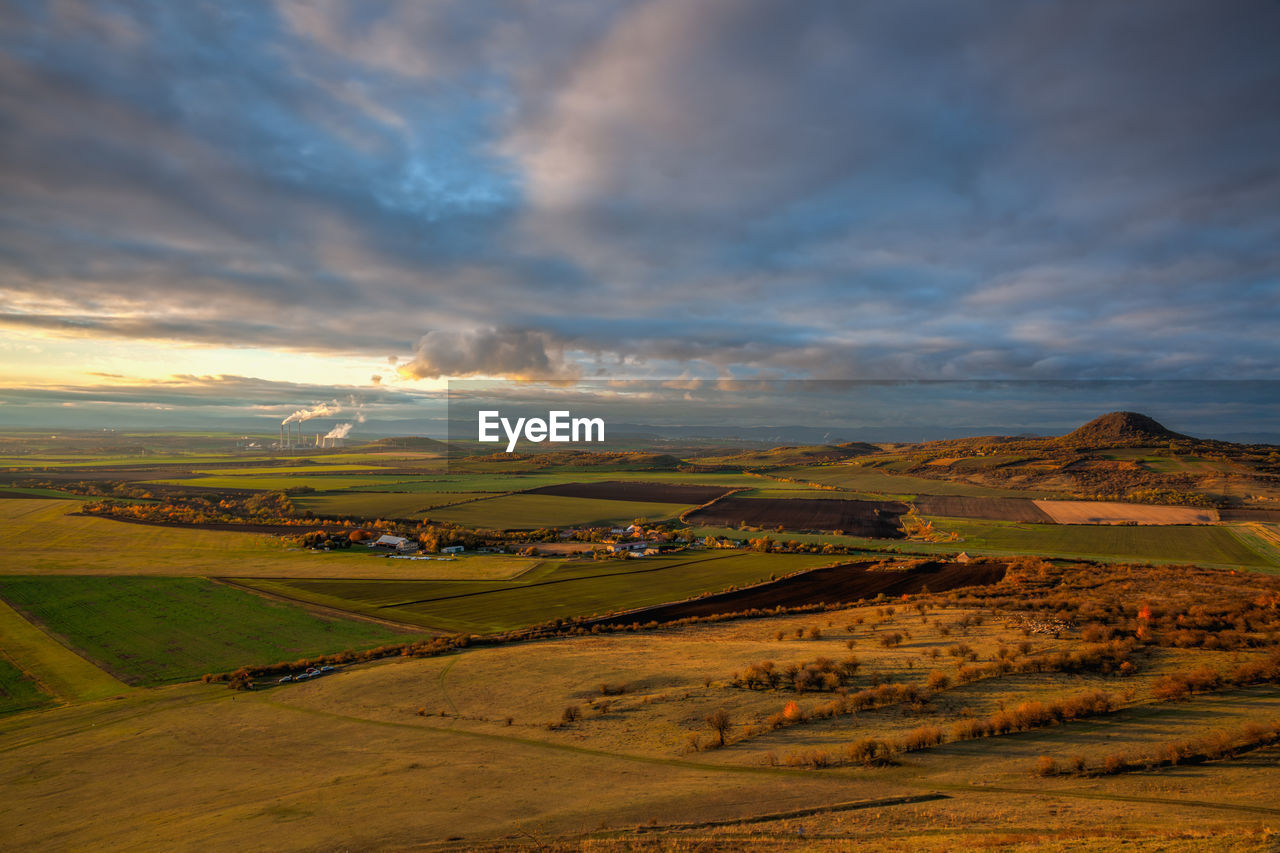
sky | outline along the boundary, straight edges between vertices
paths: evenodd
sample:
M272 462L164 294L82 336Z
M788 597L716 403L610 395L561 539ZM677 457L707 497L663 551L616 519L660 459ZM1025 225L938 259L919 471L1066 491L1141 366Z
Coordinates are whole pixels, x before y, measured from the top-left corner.
M363 1L9 2L0 7L0 426L182 425L264 417L335 401L375 423L438 399L446 380L481 377L769 379L1280 380L1280 3L1275 0L1039 0L763 2L759 0Z

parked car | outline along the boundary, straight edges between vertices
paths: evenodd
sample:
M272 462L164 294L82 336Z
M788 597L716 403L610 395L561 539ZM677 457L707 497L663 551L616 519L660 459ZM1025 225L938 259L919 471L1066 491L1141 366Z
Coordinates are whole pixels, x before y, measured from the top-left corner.
M325 665L320 668L320 672L325 673L334 671L335 667L331 665Z
M293 681L294 679L292 675L285 675L279 679L278 683L285 683Z

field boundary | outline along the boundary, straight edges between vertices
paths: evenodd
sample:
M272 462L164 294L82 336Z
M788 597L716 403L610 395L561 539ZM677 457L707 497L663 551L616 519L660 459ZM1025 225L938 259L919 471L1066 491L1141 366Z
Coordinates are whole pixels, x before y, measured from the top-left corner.
M6 656L44 691L63 702L106 698L123 694L132 688L106 669L68 647L44 627L0 598L0 634L4 640Z
M598 834L594 833L584 837L616 837L731 826L807 817L828 813L923 803L954 798L951 794L935 793L913 794L860 800L740 817L696 822L650 825Z
M733 489L715 497L708 501L698 506L692 507L679 515L677 520L683 524L695 524L688 520L688 516L694 513L710 507L720 501L730 497L735 494L745 491L751 491L746 487Z
M419 635L439 631L443 634L449 633L437 628L406 623L368 615L355 611L347 610L291 596L243 583L230 577L209 576L207 580L245 592L289 604L302 607L321 616L353 619L381 625L389 628ZM292 580L289 578L263 578L262 580Z
M377 609L398 607L478 596L551 585L596 580L602 578L651 573L737 556L739 552L684 561L672 564L627 571L607 572L579 577L552 579L525 584L503 587L496 589L474 591L430 598L397 602L377 606Z

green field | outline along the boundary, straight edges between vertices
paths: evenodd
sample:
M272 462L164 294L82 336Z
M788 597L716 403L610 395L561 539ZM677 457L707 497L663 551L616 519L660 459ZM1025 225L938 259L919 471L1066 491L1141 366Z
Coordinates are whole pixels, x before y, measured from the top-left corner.
M798 484L785 483L783 488L758 488L746 489L737 493L735 497L770 499L793 499L797 498L835 500L884 500L886 496L876 493L829 489L806 488Z
M342 565L344 574L359 572L358 565L381 564L366 554L346 551L322 555L287 551L276 537L247 533L199 530L127 523L100 518L67 514L81 509L78 501L0 499L0 572L8 574L56 573L77 574L225 574L229 566L249 567L274 574L324 574L324 566Z
M238 581L262 590L402 622L453 631L488 633L510 630L555 619L608 613L687 599L700 594L758 582L806 568L832 564L837 559L829 556L765 554L738 552L695 552L687 554L620 561L547 561L511 582L379 581L242 579Z
M578 525L593 526L625 524L639 518L655 521L678 516L692 506L666 503L604 500L537 494L516 494L487 499L431 511L429 515L432 520L451 522L474 528L513 529L529 529Z
M363 621L318 616L298 606L276 602L205 579L77 576L49 577L13 576L0 578L0 597L71 647L128 684L150 685L186 681L207 673L349 649L375 646L404 636L389 628Z
M4 486L0 490L14 496L18 495L29 496L33 498L51 498L64 500L87 501L92 501L100 499L93 496L76 495L72 493L54 489L34 487Z
M359 492L354 491L331 494L292 496L292 502L299 510L310 510L318 516L357 516L367 519L421 519L427 511L436 507L455 503L489 495L485 492L448 492L426 493L376 492Z
M709 526L697 526L690 528L697 542L708 536L722 537L733 540L747 540L766 536L777 542L796 541L807 544L832 544L870 553L934 553L934 548L930 544L900 539L882 539L825 533L801 533L788 531L780 533L772 530L748 531L733 527Z
M587 470L516 473L456 473L422 478L401 486L388 485L380 488L423 492L448 491L477 491L508 492L522 491L549 485L616 481L654 483L668 483L723 486L727 488L765 487L783 489L807 490L812 488L804 483L787 483L736 472L711 472L707 473L646 471L601 471Z
M1245 545L1228 527L1207 525L1165 526L1071 525L1036 524L966 519L934 518L935 527L941 531L958 533L963 541L950 544L950 549L985 550L1070 557L1126 559L1179 563L1276 568L1268 560Z
M32 709L45 706L53 702L53 698L41 690L37 684L12 663L3 657L0 657L0 714Z
M294 487L303 486L322 491L356 488L366 489L376 487L399 488L411 487L420 477L416 475L382 475L353 473L345 475L339 473L329 474L319 472L310 474L261 474L238 476L229 476L220 474L181 478L165 478L145 481L151 484L179 485L214 491L222 489L242 489L280 491Z
M0 574L19 574L190 576L254 575L275 577L412 578L507 577L525 570L530 561L509 555L470 556L454 561L417 561L385 559L363 547L325 553L286 547L277 536L258 534L129 523L102 518L67 514L80 508L78 502L0 498Z
M1049 497L1050 493L1031 490L1007 489L888 473L882 469L857 463L777 470L775 474L837 487L851 491L875 493L887 496L912 497L922 494L985 497L1021 497L1034 498Z
M130 690L127 686L57 641L0 600L0 643L5 655L40 684L42 689L61 701L93 700L117 696Z
M282 474L317 474L363 472L377 472L389 468L384 464L330 464L321 460L311 464L275 466L263 465L247 467L203 468L196 469L194 473L226 477L251 476L268 476Z

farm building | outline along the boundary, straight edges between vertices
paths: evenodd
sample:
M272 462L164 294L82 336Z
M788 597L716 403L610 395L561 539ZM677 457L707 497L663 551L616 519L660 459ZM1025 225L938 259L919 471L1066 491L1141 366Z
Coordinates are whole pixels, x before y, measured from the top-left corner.
M454 554L464 552L464 546L460 545L454 545L452 546L447 546L441 549L441 553L448 554Z
M383 534L377 539L369 543L370 547L385 548L401 552L417 550L417 544L404 537L394 536L387 534Z
M615 553L627 552L642 553L649 547L649 543L638 541L639 542L615 543L608 546L610 552Z

